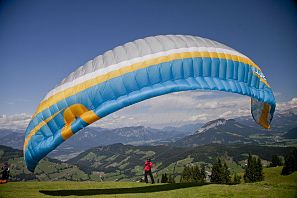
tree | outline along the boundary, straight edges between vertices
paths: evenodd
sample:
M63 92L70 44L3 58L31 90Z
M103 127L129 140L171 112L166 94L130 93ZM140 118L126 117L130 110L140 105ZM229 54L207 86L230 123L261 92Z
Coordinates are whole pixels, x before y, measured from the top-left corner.
M224 163L223 170L223 175L222 179L223 177L223 182L224 184L228 184L231 183L231 178L229 169L226 163Z
M247 166L246 165L244 176L244 181L248 183L254 182L261 181L264 179L263 169L260 158L253 157L251 154L249 154Z
M282 170L282 175L288 175L294 172L295 171L297 171L297 148L294 149L294 150L287 155L285 157L285 164Z
M189 166L185 166L181 176L181 180L180 182L184 183L188 183L192 182L191 179L191 171Z
M192 182L197 183L202 183L200 182L202 177L201 178L201 174L200 169L198 165L191 167L192 176L191 180L192 178Z
M221 160L219 158L215 164L213 164L211 173L210 180L213 183L220 183L218 184L222 183L222 176L221 172L222 168Z
M201 178L204 183L206 181L206 177L207 175L206 174L205 165L202 165L201 168Z
M236 174L235 172L233 179L232 184L240 184L241 176Z
M269 166L271 167L282 166L283 164L282 160L279 156L275 155L272 155L272 159L271 162Z
M229 184L231 181L230 172L226 163L224 163L224 166L219 158L215 164L213 164L211 175L210 178L212 179L210 180L212 183L223 184Z
M205 167L203 165L201 169L200 170L199 165L195 165L193 166L185 166L181 176L181 182L186 183L194 183L201 184L205 183L206 175L205 171Z
M256 167L255 172L256 170L255 175L256 181L263 181L264 179L263 167L261 161L261 160L262 159L258 158L256 163Z
M171 173L168 178L168 183L170 183L174 184L175 182L175 181L174 177Z

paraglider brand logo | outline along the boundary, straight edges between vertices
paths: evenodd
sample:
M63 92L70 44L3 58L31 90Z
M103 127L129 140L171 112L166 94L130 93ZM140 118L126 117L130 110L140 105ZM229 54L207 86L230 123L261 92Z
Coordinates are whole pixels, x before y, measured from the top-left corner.
M259 72L256 68L252 68L253 73L255 74L261 78L265 80L266 80L266 78L264 74L260 71Z

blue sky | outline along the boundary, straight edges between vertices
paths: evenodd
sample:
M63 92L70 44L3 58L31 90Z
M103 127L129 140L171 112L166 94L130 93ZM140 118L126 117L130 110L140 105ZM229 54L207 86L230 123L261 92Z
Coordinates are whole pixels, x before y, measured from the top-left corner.
M257 63L262 69L277 96L278 102L286 102L297 96L297 64L297 5L292 1L184 1L157 1L152 0L144 1L119 1L65 0L61 1L55 0L46 1L42 0L35 1L29 0L18 1L10 0L1 0L0 6L0 114L10 115L23 113L32 114L43 97L50 90L71 72L89 60L112 48L130 41L147 36L162 34L189 34L209 38L225 44L245 54Z

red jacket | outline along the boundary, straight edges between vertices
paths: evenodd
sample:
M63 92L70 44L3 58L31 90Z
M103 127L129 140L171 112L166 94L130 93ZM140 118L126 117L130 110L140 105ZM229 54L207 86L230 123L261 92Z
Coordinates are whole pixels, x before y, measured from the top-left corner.
M152 166L153 166L152 162L148 161L146 161L145 164L144 170L147 171L151 171Z

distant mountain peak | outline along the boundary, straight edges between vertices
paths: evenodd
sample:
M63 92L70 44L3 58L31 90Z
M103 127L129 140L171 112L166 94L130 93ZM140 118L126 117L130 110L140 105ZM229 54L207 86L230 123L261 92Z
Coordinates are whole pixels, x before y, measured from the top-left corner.
M196 133L197 134L202 133L212 128L215 128L222 125L225 125L228 120L224 119L220 118L222 119L211 120L213 121L208 122L199 129Z
M134 130L140 129L144 129L147 127L141 126L127 126L125 127L119 128L117 129L128 130L126 129L131 130L135 129Z
M294 107L292 108L280 111L279 110L279 114L284 115L296 115L297 113L297 107Z
M285 138L290 139L296 139L297 137L297 127L294 128L290 130L282 136Z

